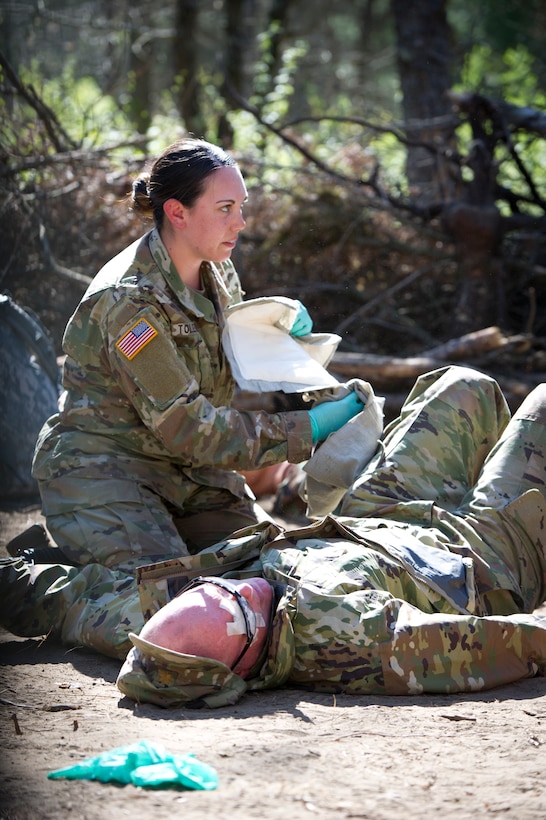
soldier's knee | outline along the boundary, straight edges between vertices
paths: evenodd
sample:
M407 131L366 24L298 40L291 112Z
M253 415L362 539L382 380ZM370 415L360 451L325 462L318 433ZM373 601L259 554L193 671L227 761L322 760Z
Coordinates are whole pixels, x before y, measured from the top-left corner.
M546 424L546 383L542 383L535 388L524 400L515 414L514 418L531 420L542 424Z
M446 373L444 391L449 403L466 413L471 417L478 409L490 416L495 415L499 420L499 426L501 427L508 422L510 415L508 405L497 381L491 376L469 367L456 365L449 367Z
M452 365L425 374L419 377L412 392L408 399L423 397L427 401L437 398L442 399L453 408L467 409L465 405L474 403L478 399L494 406L504 402L504 398L496 381L491 377L479 371L466 366Z

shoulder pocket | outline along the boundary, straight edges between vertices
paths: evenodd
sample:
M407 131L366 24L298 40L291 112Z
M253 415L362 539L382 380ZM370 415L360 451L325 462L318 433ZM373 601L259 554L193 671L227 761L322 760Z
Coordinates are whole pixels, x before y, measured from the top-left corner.
M153 404L162 409L188 391L194 380L186 368L184 362L178 354L172 338L156 311L147 308L136 315L125 325L113 340L113 350L122 372L128 374Z

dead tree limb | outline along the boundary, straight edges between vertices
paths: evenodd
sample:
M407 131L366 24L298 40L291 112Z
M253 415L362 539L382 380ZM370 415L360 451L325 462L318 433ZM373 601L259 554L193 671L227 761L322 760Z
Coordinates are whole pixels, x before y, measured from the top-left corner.
M505 336L498 327L491 327L467 334L425 351L421 355L401 358L371 354L336 352L330 365L331 372L344 378L361 378L368 381L384 383L411 380L426 372L436 369L452 362L468 361L497 349L501 349L514 342L514 338Z
M476 331L471 332L460 337L452 339L440 345L426 351L421 355L444 360L460 360L482 354L485 352L499 348L507 344L509 340L496 325Z
M64 278L82 285L86 287L91 283L92 277L75 271L60 264L53 256L44 224L40 223L39 230L39 237L43 248L47 263L52 271L56 274Z
M344 380L352 378L359 378L372 383L384 383L414 380L417 376L446 364L445 360L428 356L417 356L402 358L372 354L364 354L348 352L338 352L334 356L329 366L331 372Z
M43 124L52 143L56 151L61 152L76 148L76 144L64 129L52 109L44 103L37 94L33 87L22 82L4 55L0 51L0 65L4 71L7 78L17 92L34 110Z
M380 303L391 296L395 293L407 287L419 278L434 269L440 262L434 262L413 272L390 288L382 292L360 307L353 313L344 320L335 328L335 332L341 335L348 327L368 313Z

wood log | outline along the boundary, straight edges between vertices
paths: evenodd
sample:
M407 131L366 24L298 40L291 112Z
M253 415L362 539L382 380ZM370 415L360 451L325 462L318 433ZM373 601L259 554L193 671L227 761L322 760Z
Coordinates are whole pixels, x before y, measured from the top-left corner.
M510 341L503 334L499 327L493 326L465 334L460 337L452 339L436 347L424 351L422 355L443 360L451 360L456 361L482 354L505 345Z
M360 378L375 383L412 380L424 373L452 362L465 361L499 348L503 348L512 341L503 335L502 331L496 325L455 338L428 350L417 356L401 358L371 354L336 352L328 368L337 376L344 378Z
M419 375L447 364L444 360L425 356L400 358L371 354L349 353L336 353L333 358L328 368L331 373L342 380L353 378L360 378L373 384L391 382L413 380Z

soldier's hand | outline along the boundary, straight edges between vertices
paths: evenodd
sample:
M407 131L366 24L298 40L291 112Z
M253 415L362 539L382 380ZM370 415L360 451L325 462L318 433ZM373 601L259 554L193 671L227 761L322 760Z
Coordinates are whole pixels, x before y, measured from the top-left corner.
M309 412L312 428L313 443L324 440L332 433L336 431L356 415L363 410L364 406L363 402L359 398L354 390L350 395L336 401L330 401L324 402L312 408Z

